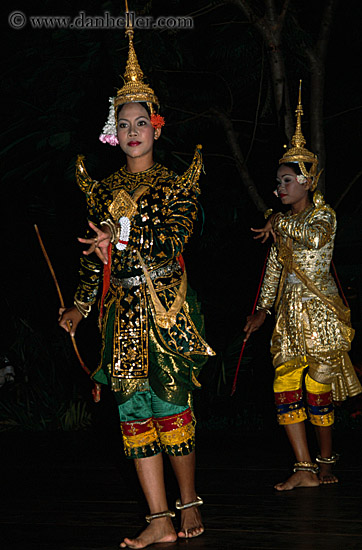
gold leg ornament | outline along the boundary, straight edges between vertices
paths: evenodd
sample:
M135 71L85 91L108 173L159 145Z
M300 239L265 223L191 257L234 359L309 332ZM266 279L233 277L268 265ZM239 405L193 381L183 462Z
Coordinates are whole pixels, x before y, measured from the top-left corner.
M203 501L201 497L197 496L196 500L185 504L182 504L180 499L177 499L175 506L177 510L184 510L193 507L195 507L203 505Z
M298 471L307 471L316 474L319 472L319 468L317 464L315 463L304 461L300 461L302 462L296 462L293 467L293 471L294 473Z
M320 453L316 458L316 462L322 465L328 465L332 466L335 465L338 460L340 455L338 453L334 453L329 457L321 457ZM320 483L326 485L331 484L338 483L338 478L337 478L330 472L321 470L319 477L320 477ZM326 481L325 477L327 477Z
M338 453L334 453L331 457L327 458L328 457L321 457L321 454L317 455L316 460L317 463L324 464L328 464L335 465L338 460L340 456Z
M145 516L145 519L147 523L151 523L152 520L161 518L166 517L174 518L175 516L175 512L173 511L167 510L162 512L161 512Z
M181 532L184 533L184 537L180 537L180 533L178 536L181 538L194 538L199 536L204 533L204 528L201 523L190 528L189 529L181 528ZM201 497L197 496L196 500L183 504L182 505L181 499L177 499L175 505L176 509L181 511L189 509L189 508L198 507L202 505L203 501ZM200 530L194 534L189 533L195 528Z

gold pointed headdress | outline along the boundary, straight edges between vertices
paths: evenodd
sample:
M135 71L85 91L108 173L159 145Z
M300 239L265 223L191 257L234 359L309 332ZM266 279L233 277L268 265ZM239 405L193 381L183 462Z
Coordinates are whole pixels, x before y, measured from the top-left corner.
M143 81L144 76L137 59L134 47L133 40L134 32L132 28L128 28L126 31L129 41L129 47L128 58L124 76L125 85L119 89L114 100L114 106L116 110L119 105L132 102L146 102L153 113L153 105L159 106L159 102L152 88Z
M317 175L318 160L317 156L305 148L306 142L302 132L301 123L301 118L303 115L303 110L301 100L301 85L302 81L300 79L298 102L297 107L295 112L297 120L296 125L296 129L291 141L291 146L279 161L279 164L292 163L297 163L302 173L306 178L310 178L312 181L310 188L313 192L317 185L321 172ZM309 173L305 166L305 163L310 163L311 167Z
M145 102L153 115L155 111L154 106L159 107L159 101L153 89L143 81L144 75L139 64L134 47L133 41L134 31L132 26L128 26L125 33L129 41L128 58L123 79L124 83L123 87L118 90L115 98L109 98L110 106L108 118L106 123L99 138L104 143L108 143L112 145L118 145L117 132L116 124L117 108L121 105L133 102ZM126 13L129 13L127 0L125 4Z

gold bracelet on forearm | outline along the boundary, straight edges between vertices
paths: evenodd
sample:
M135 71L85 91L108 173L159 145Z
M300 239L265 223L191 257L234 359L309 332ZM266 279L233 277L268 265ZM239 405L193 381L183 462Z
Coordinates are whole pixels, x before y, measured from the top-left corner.
M101 222L100 226L104 226L108 227L111 233L111 243L114 244L118 242L120 233L120 228L119 224L115 224L111 219L107 219L107 220Z
M256 308L257 311L264 311L266 314L271 315L271 314L270 310L264 307L260 306L257 305Z
M82 315L85 319L88 316L91 310L91 305L93 304L85 303L80 301L76 298L74 298L74 304L77 309Z

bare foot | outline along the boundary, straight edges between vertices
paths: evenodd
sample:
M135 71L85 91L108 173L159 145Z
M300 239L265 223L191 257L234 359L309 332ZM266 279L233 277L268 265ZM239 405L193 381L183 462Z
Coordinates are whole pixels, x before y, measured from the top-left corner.
M274 488L279 491L291 490L295 488L304 487L312 487L319 486L320 482L317 475L307 471L298 471L293 474L284 482L276 484Z
M196 537L200 535L204 532L204 527L203 525L199 508L194 506L195 507L188 508L181 511L181 528L177 535L181 538L192 538Z
M141 549L155 543L169 543L177 541L177 536L171 520L170 518L158 518L151 521L151 522L143 532L137 537L133 539L125 538L123 542L120 544L120 548L126 548Z
M320 463L319 466L320 469L319 474L319 479L321 484L331 484L338 483L338 479L332 472L332 465L330 464L326 464Z

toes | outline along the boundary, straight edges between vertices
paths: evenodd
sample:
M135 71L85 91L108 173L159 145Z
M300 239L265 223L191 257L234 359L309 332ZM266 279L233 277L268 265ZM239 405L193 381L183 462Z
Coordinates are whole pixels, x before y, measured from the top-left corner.
M323 484L333 484L338 483L338 478L337 478L333 476L326 476L328 477L324 477L320 478L320 483Z
M285 482L282 482L277 484L273 487L278 491L282 491L290 489L289 488Z
M202 526L198 527L195 527L187 529L181 530L180 531L177 535L181 538L192 538L196 537L200 535L204 532L204 527Z
M123 542L121 543L120 544L120 548L137 548L137 539L131 539L125 538Z
M198 527L188 531L192 531L189 534L190 537L196 537L200 535L204 532L204 528L202 527Z

